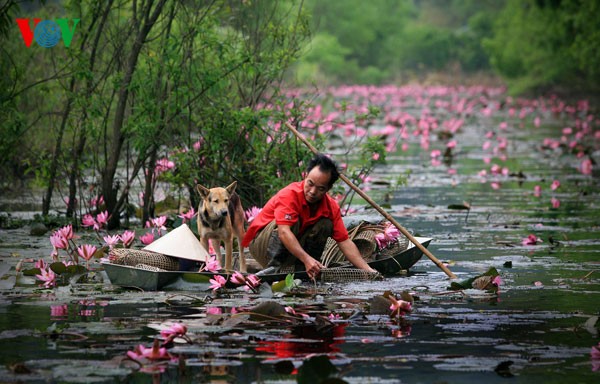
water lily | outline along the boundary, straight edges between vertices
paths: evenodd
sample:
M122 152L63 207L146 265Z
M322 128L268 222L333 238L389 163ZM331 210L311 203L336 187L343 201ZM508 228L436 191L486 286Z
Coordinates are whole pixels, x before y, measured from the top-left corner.
M94 225L94 229L97 230L98 230L104 226L108 223L109 215L107 211L106 211L99 213L96 217L96 222L98 222Z
M158 230L159 234L160 234L162 230L166 230L165 224L167 219L167 216L162 216L152 219L152 223L154 227Z
M552 208L557 209L560 207L560 200L556 198L552 197L551 200L551 202Z
M541 186L537 185L535 185L534 188L534 196L536 197L540 197L541 195Z
M151 232L147 232L139 238L142 243L142 244L147 245L151 244L154 240L154 234Z
M172 339L176 337L180 337L184 336L187 332L187 326L182 323L175 323L170 325L171 326L166 329L164 329L160 331L161 336L165 338L166 339Z
M124 234L119 235L120 238L126 248L129 248L132 244L135 238L135 232L130 230L128 230L123 233Z
M138 361L144 358L150 360L163 360L170 359L171 357L165 348L160 348L158 339L155 339L152 347L147 348L140 344L132 351L127 351L127 356L134 360Z
M120 239L119 235L108 235L103 237L103 239L109 247L109 249L113 249L115 245L116 245L119 243Z
M391 294L388 298L390 299L391 303L390 308L389 308L391 312L390 316L392 317L403 316L404 314L412 311L412 303L409 302L404 300L398 300L394 298Z
M222 313L222 309L218 307L208 307L206 311L208 315L221 315Z
M253 206L245 211L245 213L246 219L248 223L252 222L258 215L261 212L262 208L259 208L255 206Z
M255 290L261 283L260 278L259 278L255 275L251 274L246 277L246 285L248 289L250 289Z
M66 240L70 240L74 238L73 228L71 224L68 225L63 227L58 230L57 232L61 234Z
M240 285L246 284L246 278L239 272L237 271L231 276L230 281L235 284Z
M196 213L193 207L190 209L185 213L178 215L178 217L182 218L182 222L185 223L192 220Z
M55 249L68 249L68 240L63 236L61 232L57 231L51 235L50 240L51 243Z
M535 245L539 242L543 242L542 240L535 235L533 234L531 234L527 236L529 237L523 239L522 241L522 245Z
M398 230L395 226L388 222L385 227L383 232L375 235L375 239L379 248L382 249L386 247L397 239L400 234Z
M209 280L210 284L210 288L214 291L215 291L226 286L227 281L223 276L219 275L215 275L214 278Z
M85 214L82 219L82 225L85 227L92 227L96 225L96 221L95 220L91 214Z
M221 268L220 264L218 259L213 254L206 262L202 268L201 266L200 272L205 271L211 272L213 273L218 272Z
M41 269L41 274L37 275L36 276L37 279L43 282L43 286L47 288L53 287L57 284L56 280L57 276L52 269L48 267L49 268Z
M89 261L93 256L97 250L97 249L94 245L85 244L77 248L77 251L79 255L87 261L89 262Z
M492 281L492 284L498 287L503 284L503 282L500 276L498 275L499 276L495 276Z
M90 199L89 203L91 208L96 208L104 203L104 200L102 195L98 197L95 196Z
M554 180L552 183L550 188L554 191L555 190L560 187L560 182L558 180Z
M41 259L40 259L35 263L35 267L41 269L39 270L45 269L49 266L48 265L45 260Z
M582 160L579 168L580 172L585 175L591 175L593 167L592 162L589 158L585 158L587 159Z

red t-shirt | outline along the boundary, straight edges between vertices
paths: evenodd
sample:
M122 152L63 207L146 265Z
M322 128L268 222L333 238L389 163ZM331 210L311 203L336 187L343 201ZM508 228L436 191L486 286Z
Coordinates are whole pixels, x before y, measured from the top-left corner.
M298 235L302 235L307 228L317 222L320 218L325 217L331 219L333 223L333 234L332 238L337 242L341 242L348 239L348 233L341 217L341 212L338 203L331 197L327 194L325 194L319 205L315 214L311 216L310 209L303 192L304 181L292 183L281 190L269 200L257 217L252 221L243 239L242 244L245 248L249 245L259 231L272 221L275 220L278 225L286 225L293 226L300 218L301 222L301 227Z

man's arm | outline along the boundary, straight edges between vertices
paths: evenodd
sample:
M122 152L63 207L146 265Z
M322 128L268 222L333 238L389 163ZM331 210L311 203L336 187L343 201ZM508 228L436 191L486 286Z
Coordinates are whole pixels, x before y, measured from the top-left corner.
M351 262L355 267L372 272L377 272L369 266L360 253L355 243L350 239L346 240L338 243L339 248L345 256L347 260Z
M324 266L318 261L308 254L301 246L298 240L292 231L290 226L282 225L278 225L278 234L281 241L288 251L303 263L308 274L312 278L316 277Z

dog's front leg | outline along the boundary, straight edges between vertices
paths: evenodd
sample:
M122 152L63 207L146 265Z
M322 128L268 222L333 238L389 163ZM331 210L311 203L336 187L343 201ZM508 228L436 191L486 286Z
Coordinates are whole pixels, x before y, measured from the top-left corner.
M225 239L225 267L226 271L233 271L232 261L233 253L233 236L229 236L229 237Z
M209 262L208 261L209 255L209 245L208 243L209 241L207 237L202 237L201 239L201 243L202 247L206 250L205 263Z
M244 249L242 245L242 241L239 237L238 239L239 259L240 272L246 273L247 271L246 260L244 252Z

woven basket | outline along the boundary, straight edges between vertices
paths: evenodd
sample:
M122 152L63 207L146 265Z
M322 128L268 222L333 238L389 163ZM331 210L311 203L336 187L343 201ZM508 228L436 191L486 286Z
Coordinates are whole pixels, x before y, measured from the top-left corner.
M363 258L368 262L374 260L376 246L375 235L383 230L383 226L364 223L365 224L360 224L349 231L349 237L356 245ZM321 258L323 265L327 267L342 264L347 264L347 261L333 238L328 238L325 248Z
M409 244L409 240L404 235L400 235L398 239L379 251L376 255L376 260L382 259L393 256L407 249Z
M117 264L131 266L135 267L140 264L161 269L167 271L175 271L179 270L179 262L177 258L172 257L153 252L123 248L114 248L109 253L109 258L113 264Z

